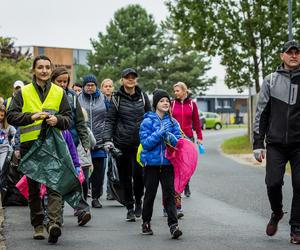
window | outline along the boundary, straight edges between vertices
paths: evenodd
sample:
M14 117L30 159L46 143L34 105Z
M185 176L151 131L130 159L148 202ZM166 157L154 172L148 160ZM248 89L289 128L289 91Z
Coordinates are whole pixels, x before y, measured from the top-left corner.
M225 108L231 108L230 101L231 100L223 100L224 109Z
M38 54L40 55L44 55L45 53L45 48L43 47L38 47Z

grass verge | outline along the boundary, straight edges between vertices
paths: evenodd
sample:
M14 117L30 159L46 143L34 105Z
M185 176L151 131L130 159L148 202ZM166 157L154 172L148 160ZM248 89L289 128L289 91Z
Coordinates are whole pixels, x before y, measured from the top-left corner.
M245 154L252 153L252 145L250 144L249 137L246 135L242 136L235 137L225 140L221 146L222 149L224 153L229 154Z
M252 146L250 143L250 141L248 135L243 135L245 136L241 136L235 137L225 140L221 146L223 152L227 154L250 154L254 151L252 151ZM290 174L291 172L290 163L288 162L286 166L286 172Z

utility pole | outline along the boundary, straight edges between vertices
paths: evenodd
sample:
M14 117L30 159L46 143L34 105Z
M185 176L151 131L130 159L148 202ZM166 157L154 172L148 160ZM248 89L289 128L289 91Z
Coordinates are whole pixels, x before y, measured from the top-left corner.
M290 39L288 39L289 41L293 40L292 25L292 0L288 0L288 29L289 33L288 38Z

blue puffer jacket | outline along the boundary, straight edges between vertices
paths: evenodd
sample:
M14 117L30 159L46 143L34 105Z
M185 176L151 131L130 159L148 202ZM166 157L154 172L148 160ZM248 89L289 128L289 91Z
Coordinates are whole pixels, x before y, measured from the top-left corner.
M181 135L180 128L178 123L175 119L171 117L166 113L162 120L155 112L148 112L144 115L144 119L141 125L139 134L141 143L143 147L141 154L141 161L144 166L149 166L155 165L159 166L164 165L170 165L170 162L165 158L165 154L166 146L165 141L169 142L172 146L176 146L178 139L182 137ZM162 126L167 124L171 125L171 129L166 134L163 138L161 135L160 130Z

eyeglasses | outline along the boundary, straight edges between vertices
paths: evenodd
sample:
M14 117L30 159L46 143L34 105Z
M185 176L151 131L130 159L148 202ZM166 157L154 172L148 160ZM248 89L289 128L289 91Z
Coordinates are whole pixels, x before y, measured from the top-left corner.
M85 85L85 86L89 88L95 87L97 86L93 83L89 83Z

